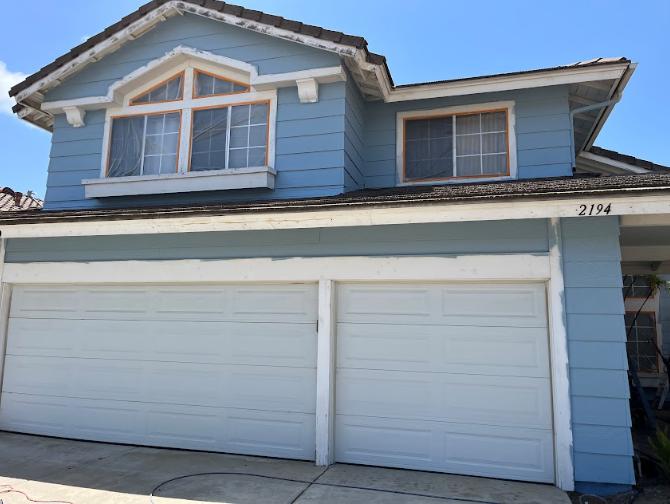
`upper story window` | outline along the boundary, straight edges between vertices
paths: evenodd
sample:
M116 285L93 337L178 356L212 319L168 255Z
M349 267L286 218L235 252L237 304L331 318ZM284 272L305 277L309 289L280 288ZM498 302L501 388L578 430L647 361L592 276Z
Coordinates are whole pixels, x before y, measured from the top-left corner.
M152 103L157 103L180 100L183 96L183 85L184 75L183 72L166 80L168 81L161 82L151 88L142 94L130 100L130 104L134 105Z
M230 80L201 70L195 70L195 84L193 90L193 96L196 98L210 96L219 96L247 92L250 87L240 82Z
M106 139L107 151L103 173L107 179L123 177L152 177L174 174L193 174L212 171L225 172L230 169L244 169L263 168L271 170L274 130L273 120L276 107L276 91L256 91L233 72L227 76L218 71L183 64L183 69L155 79L141 88L127 94L123 106L108 111Z
M496 106L460 107L426 111L405 112L398 114L398 167L399 183L405 184L476 180L512 177L516 175L516 162L513 126L513 104L501 103Z

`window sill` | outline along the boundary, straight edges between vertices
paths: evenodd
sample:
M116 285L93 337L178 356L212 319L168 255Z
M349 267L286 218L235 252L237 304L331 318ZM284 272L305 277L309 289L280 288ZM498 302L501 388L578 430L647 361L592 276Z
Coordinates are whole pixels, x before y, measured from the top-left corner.
M92 179L81 180L85 190L85 198L96 198L118 196L160 194L205 191L212 191L251 188L259 188L274 189L276 171L269 167L253 167L170 174L164 175L149 175Z
M445 185L454 184L477 183L494 182L512 180L514 180L518 177L511 175L504 175L498 176L492 175L494 176L480 176L470 177L466 176L437 179L421 179L405 181L404 180L397 183L398 186L432 185Z

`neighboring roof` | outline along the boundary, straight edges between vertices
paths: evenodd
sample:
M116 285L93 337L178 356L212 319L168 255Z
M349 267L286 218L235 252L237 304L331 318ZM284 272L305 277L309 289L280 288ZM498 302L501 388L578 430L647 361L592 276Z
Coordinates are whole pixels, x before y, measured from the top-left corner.
M8 187L5 187L0 190L0 212L10 212L23 211L31 209L41 209L43 205L43 201L33 196L30 192L26 194L19 192L17 192Z
M181 217L205 215L223 215L239 213L295 211L315 210L385 205L390 206L424 204L448 202L486 202L528 199L543 199L578 196L613 194L638 194L659 193L670 194L670 174L655 172L649 174L602 177L591 176L520 180L501 182L430 186L409 186L375 190L363 190L330 197L284 200L271 200L239 203L227 203L190 206L155 207L112 209L80 209L76 210L15 212L0 215L0 226L6 225L76 221L100 221Z
M616 151L611 150L595 146L593 146L587 151L597 156L601 156L618 162L623 163L647 170L652 171L663 171L670 170L670 166L661 165L629 155L620 153Z

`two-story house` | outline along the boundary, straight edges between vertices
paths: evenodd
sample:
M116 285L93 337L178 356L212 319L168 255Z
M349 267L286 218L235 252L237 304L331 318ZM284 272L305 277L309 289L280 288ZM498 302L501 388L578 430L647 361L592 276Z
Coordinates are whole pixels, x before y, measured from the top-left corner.
M154 0L37 71L11 90L18 116L53 133L44 210L0 215L2 296L0 303L0 429L82 439L314 460L321 465L344 462L551 483L565 489L625 489L634 483L619 231L670 226L670 175L609 158L591 146L636 68L628 58L596 59L560 67L435 82L395 85L384 57L369 51L365 39L212 0Z

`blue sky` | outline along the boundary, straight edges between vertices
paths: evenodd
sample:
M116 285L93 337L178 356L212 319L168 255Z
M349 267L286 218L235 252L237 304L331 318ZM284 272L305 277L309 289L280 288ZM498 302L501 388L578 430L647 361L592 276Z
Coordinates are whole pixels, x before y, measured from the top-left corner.
M614 0L578 1L380 0L239 0L244 6L365 37L371 50L386 55L395 83L427 81L553 66L600 56L626 56L640 63L620 102L595 144L670 166L669 100L665 92L670 84L670 37L670 0L654 0L635 2ZM90 36L95 34L144 3L137 0L92 1L88 0L31 0L31 8L27 18L18 12L0 17L0 185L44 195L48 161L50 135L11 116L7 88L23 74L30 74Z

